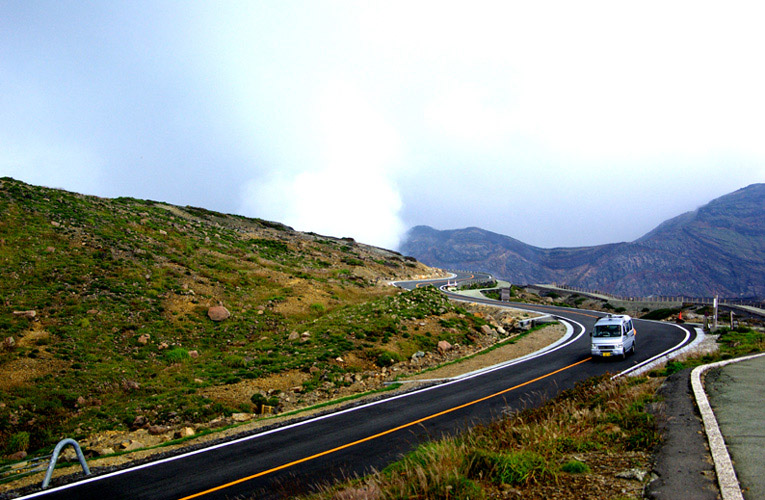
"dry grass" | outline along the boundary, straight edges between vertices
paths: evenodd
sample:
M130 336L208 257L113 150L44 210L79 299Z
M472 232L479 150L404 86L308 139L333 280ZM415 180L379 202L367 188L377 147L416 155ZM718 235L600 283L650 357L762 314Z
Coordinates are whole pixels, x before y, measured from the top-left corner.
M613 381L606 378L597 378L582 383L539 408L526 411L485 426L479 426L459 436L424 444L383 471L356 482L327 489L316 497L321 499L500 498L638 498L643 485L637 481L617 478L614 473L636 466L646 468L650 449L657 444L659 438L653 419L645 407L654 397L659 381L655 379L636 379Z

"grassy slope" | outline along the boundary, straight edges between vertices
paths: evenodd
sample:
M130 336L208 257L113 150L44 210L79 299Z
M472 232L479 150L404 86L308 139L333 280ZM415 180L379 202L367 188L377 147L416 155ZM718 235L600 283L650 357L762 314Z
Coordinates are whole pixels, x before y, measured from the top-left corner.
M0 347L0 455L24 449L33 452L50 446L63 437L80 437L100 430L128 428L139 415L156 425L202 422L236 411L252 411L248 402L235 409L201 396L198 390L293 371L303 372L304 389L348 383L345 374L358 372L371 364L387 364L421 349L432 349L440 338L469 342L467 333L480 327L482 321L466 313L458 323L433 334L407 333L407 322L428 316L456 315L454 306L432 291L403 294L384 284L382 277L410 278L431 270L396 253L361 245L353 241L296 232L280 224L130 198L104 199L32 186L6 178L0 180L0 297L0 340L14 338ZM216 324L207 317L208 307L220 304L231 310L231 318ZM311 333L309 341L288 341L291 332ZM13 315L13 311L35 310L35 320ZM356 362L335 362L340 355Z

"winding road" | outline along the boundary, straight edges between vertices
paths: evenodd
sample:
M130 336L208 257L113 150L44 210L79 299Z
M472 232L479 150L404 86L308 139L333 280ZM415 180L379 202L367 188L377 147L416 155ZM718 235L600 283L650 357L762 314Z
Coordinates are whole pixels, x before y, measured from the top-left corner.
M147 463L137 467L86 478L77 482L32 494L22 498L69 499L179 499L276 498L309 490L319 484L367 473L384 467L421 443L495 418L504 413L534 406L585 379L606 373L619 374L640 365L663 353L681 348L696 338L694 329L686 326L636 320L638 335L637 353L624 360L593 361L590 357L588 331L602 314L584 310L471 299L475 301L548 313L560 319L569 329L567 340L546 352L503 367L484 371L462 378L261 432L232 441ZM482 278L458 272L457 280ZM401 282L398 286L411 288L424 282ZM426 281L438 287L447 283L446 279ZM466 300L465 296L446 293L456 300Z

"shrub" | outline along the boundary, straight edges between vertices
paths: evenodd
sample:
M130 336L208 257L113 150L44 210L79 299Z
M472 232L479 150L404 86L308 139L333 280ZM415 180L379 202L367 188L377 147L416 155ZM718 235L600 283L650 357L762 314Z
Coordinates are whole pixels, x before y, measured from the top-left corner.
M21 451L25 451L28 449L30 441L30 433L23 431L14 434L10 437L6 446L6 453L9 454L15 453Z
M396 353L384 350L380 350L375 357L375 362L378 366L383 367L387 367L392 365L396 362L401 361L401 356Z
M506 454L491 452L478 449L468 456L469 470L469 477L487 477L497 484L520 484L537 481L555 475L543 456L531 451L510 452Z
M321 304L317 303L314 303L309 306L310 311L315 314L319 314L317 315L323 314L326 310L325 306Z
M171 363L177 363L181 362L190 357L188 351L185 349L180 347L176 347L165 352L164 355L165 360Z
M575 474L587 473L591 470L588 465L578 460L573 459L566 462L560 469L564 472Z

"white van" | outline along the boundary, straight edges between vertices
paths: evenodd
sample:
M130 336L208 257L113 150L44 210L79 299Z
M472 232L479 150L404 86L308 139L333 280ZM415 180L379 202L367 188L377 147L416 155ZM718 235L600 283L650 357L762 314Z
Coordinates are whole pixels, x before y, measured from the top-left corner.
M633 321L631 317L627 315L615 315L609 314L596 322L594 328L590 333L591 339L591 352L592 356L608 357L615 356L620 356L626 358L627 353L635 353L636 332L634 328Z

